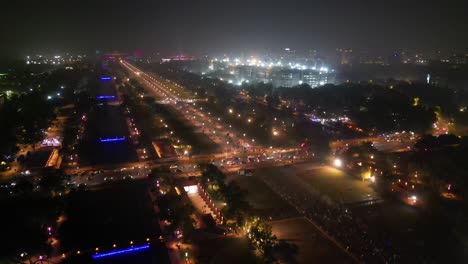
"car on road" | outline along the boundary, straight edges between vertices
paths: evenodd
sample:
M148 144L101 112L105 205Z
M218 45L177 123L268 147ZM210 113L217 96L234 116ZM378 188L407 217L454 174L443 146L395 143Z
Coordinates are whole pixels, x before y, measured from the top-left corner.
M238 174L241 175L249 176L253 176L253 170L251 169L242 169L238 171Z

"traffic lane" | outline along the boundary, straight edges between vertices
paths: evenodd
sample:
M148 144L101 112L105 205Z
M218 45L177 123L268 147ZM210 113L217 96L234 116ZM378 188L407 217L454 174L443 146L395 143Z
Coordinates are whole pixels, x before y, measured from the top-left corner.
M113 181L129 179L139 179L146 178L150 171L149 169L143 169L135 169L120 171L108 171L101 173L93 175L88 174L80 176L73 176L67 183L78 186L81 184L90 185L89 186L102 184L106 182Z
M309 159L297 159L293 160L287 159L282 160L273 160L257 162L253 162L245 164L226 166L217 166L223 173L229 173L238 172L242 170L252 170L264 168L279 167L287 166L292 165L299 164L312 161ZM198 169L194 169L193 171L185 171L178 173L173 172L174 177L181 178L186 178L194 176L201 176L202 171Z
M143 72L134 66L130 64L125 62L124 64L143 80L150 85L152 89L149 89L156 93L161 94L154 88L156 87L160 88L159 89L164 91L172 97L176 99L179 99L175 95L165 89L167 87L162 87L161 83L151 80L155 78L146 78L147 74ZM193 106L193 104L185 104L187 110L188 108L193 114L194 110L200 116L204 116L208 117L206 119L209 123L213 123L220 126L220 127L225 127L221 125L220 125L216 122L212 122L214 121L209 117L210 113L203 115L199 112ZM183 116L192 123L192 119L190 117L186 117L187 111L183 112L184 111L180 111ZM178 106L172 106L177 110L181 110L181 108L176 107ZM208 135L207 136L211 137L212 136L209 132L204 134ZM162 95L162 97L166 97L167 99L167 96ZM225 129L222 131L226 133ZM205 117L201 119L205 120Z

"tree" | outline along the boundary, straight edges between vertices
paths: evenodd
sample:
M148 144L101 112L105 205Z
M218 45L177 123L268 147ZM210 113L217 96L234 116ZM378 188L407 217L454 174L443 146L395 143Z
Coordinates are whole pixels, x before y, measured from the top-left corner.
M270 108L275 108L279 105L280 101L279 96L277 94L273 94L271 95L267 95L265 98L267 105Z
M296 263L297 261L298 247L297 245L286 240L281 239L274 245L272 250L274 255L275 259L277 259L282 263Z
M47 193L53 193L58 191L62 191L64 187L62 178L60 174L55 172L49 171L40 179L39 185L42 190Z
M273 249L277 242L276 236L272 235L272 228L270 224L264 221L257 217L254 217L251 221L251 225L248 232L248 236L253 246L257 248L260 251L267 262L270 263L274 260L273 253Z
M458 137L452 134L441 134L443 135L439 135L438 140L439 144L442 145L446 146L451 145L455 145L460 143L461 141L462 140Z
M208 164L200 166L202 167L201 183L206 186L208 182L217 184L218 185L224 184L224 181L226 177L223 172L218 169L214 164L210 163Z
M431 135L424 135L415 143L414 148L419 151L427 151L435 148L438 147L439 144L437 138Z
M32 182L29 179L25 178L21 178L17 183L15 187L15 192L19 193L20 194L28 194L32 193L34 186Z

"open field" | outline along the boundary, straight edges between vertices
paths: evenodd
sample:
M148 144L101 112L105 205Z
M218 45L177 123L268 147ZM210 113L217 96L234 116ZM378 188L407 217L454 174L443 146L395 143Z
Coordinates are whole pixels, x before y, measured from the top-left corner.
M262 263L259 258L255 256L253 251L249 247L249 242L245 238L227 237L219 238L202 242L198 244L195 255L197 255L201 263L224 264L235 264L239 263L252 264L258 264Z
M298 263L354 263L346 254L341 251L331 242L323 237L323 236L306 218L292 218L273 222L272 225L273 232L278 238L287 240L297 245L299 249L298 251L297 260Z
M330 166L324 166L313 163L305 163L296 165L277 168L270 168L260 169L255 172L260 177L264 177L279 181L285 181L309 192L315 193L319 193L334 201L342 202L346 204L356 203L373 199L380 199L380 196L369 186L369 182L359 180L349 175L342 171ZM297 192L291 189L291 193L297 193Z
M273 232L279 239L283 239L292 242L298 246L298 254L296 257L297 263L351 263L351 260L338 248L318 231L309 221L304 218L300 217L299 212L280 196L277 194L257 176L257 171L255 171L253 176L250 177L233 174L228 175L228 180L235 180L246 193L246 199L252 205L254 212L259 215L267 218L271 216L273 220L278 220L272 222Z
M104 251L110 249L114 243L120 248L129 246L130 241L134 241L135 246L146 242L146 238L153 238L159 236L160 232L156 218L152 210L150 201L147 196L146 187L146 181L129 181L117 182L105 185L100 189L93 191L79 192L68 196L66 202L66 211L67 219L60 228L59 234L63 251L74 250L80 250L84 251L88 249L100 248Z
M279 196L262 181L256 177L251 177L235 174L228 175L228 180L234 180L240 185L241 189L245 191L246 199L252 206L254 210L254 213L267 219L273 219L273 220L286 218L299 216L299 213L287 202Z
M342 202L346 204L360 202L372 199L379 199L380 197L369 185L370 181L363 181L353 177L344 172L343 171L330 166L315 166L307 163L294 166L297 170L295 172L304 182L317 189L324 194L328 196L333 200Z

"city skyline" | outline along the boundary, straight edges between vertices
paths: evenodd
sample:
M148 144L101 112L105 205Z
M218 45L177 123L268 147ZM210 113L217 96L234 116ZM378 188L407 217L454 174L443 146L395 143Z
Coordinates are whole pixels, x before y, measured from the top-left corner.
M390 52L396 50L408 49L425 51L440 50L447 52L464 51L468 43L468 37L464 33L468 20L463 13L468 4L462 1L452 1L448 3L440 3L436 1L427 1L423 3L407 3L403 1L375 1L371 4L364 1L349 3L334 0L323 3L316 1L296 1L287 4L277 1L259 1L252 3L241 1L232 2L206 1L199 3L183 3L179 1L140 1L129 6L125 1L116 1L84 2L68 4L57 1L24 4L12 2L7 3L3 10L1 26L4 38L1 47L0 57L10 57L38 51L53 52L73 51L78 52L88 52L96 50L112 51L117 50L127 52L142 50L147 53L179 54L183 53L199 55L230 52L260 53L271 52L288 47L297 50L309 50L313 49L331 51L337 48L347 48L365 50L372 52Z

